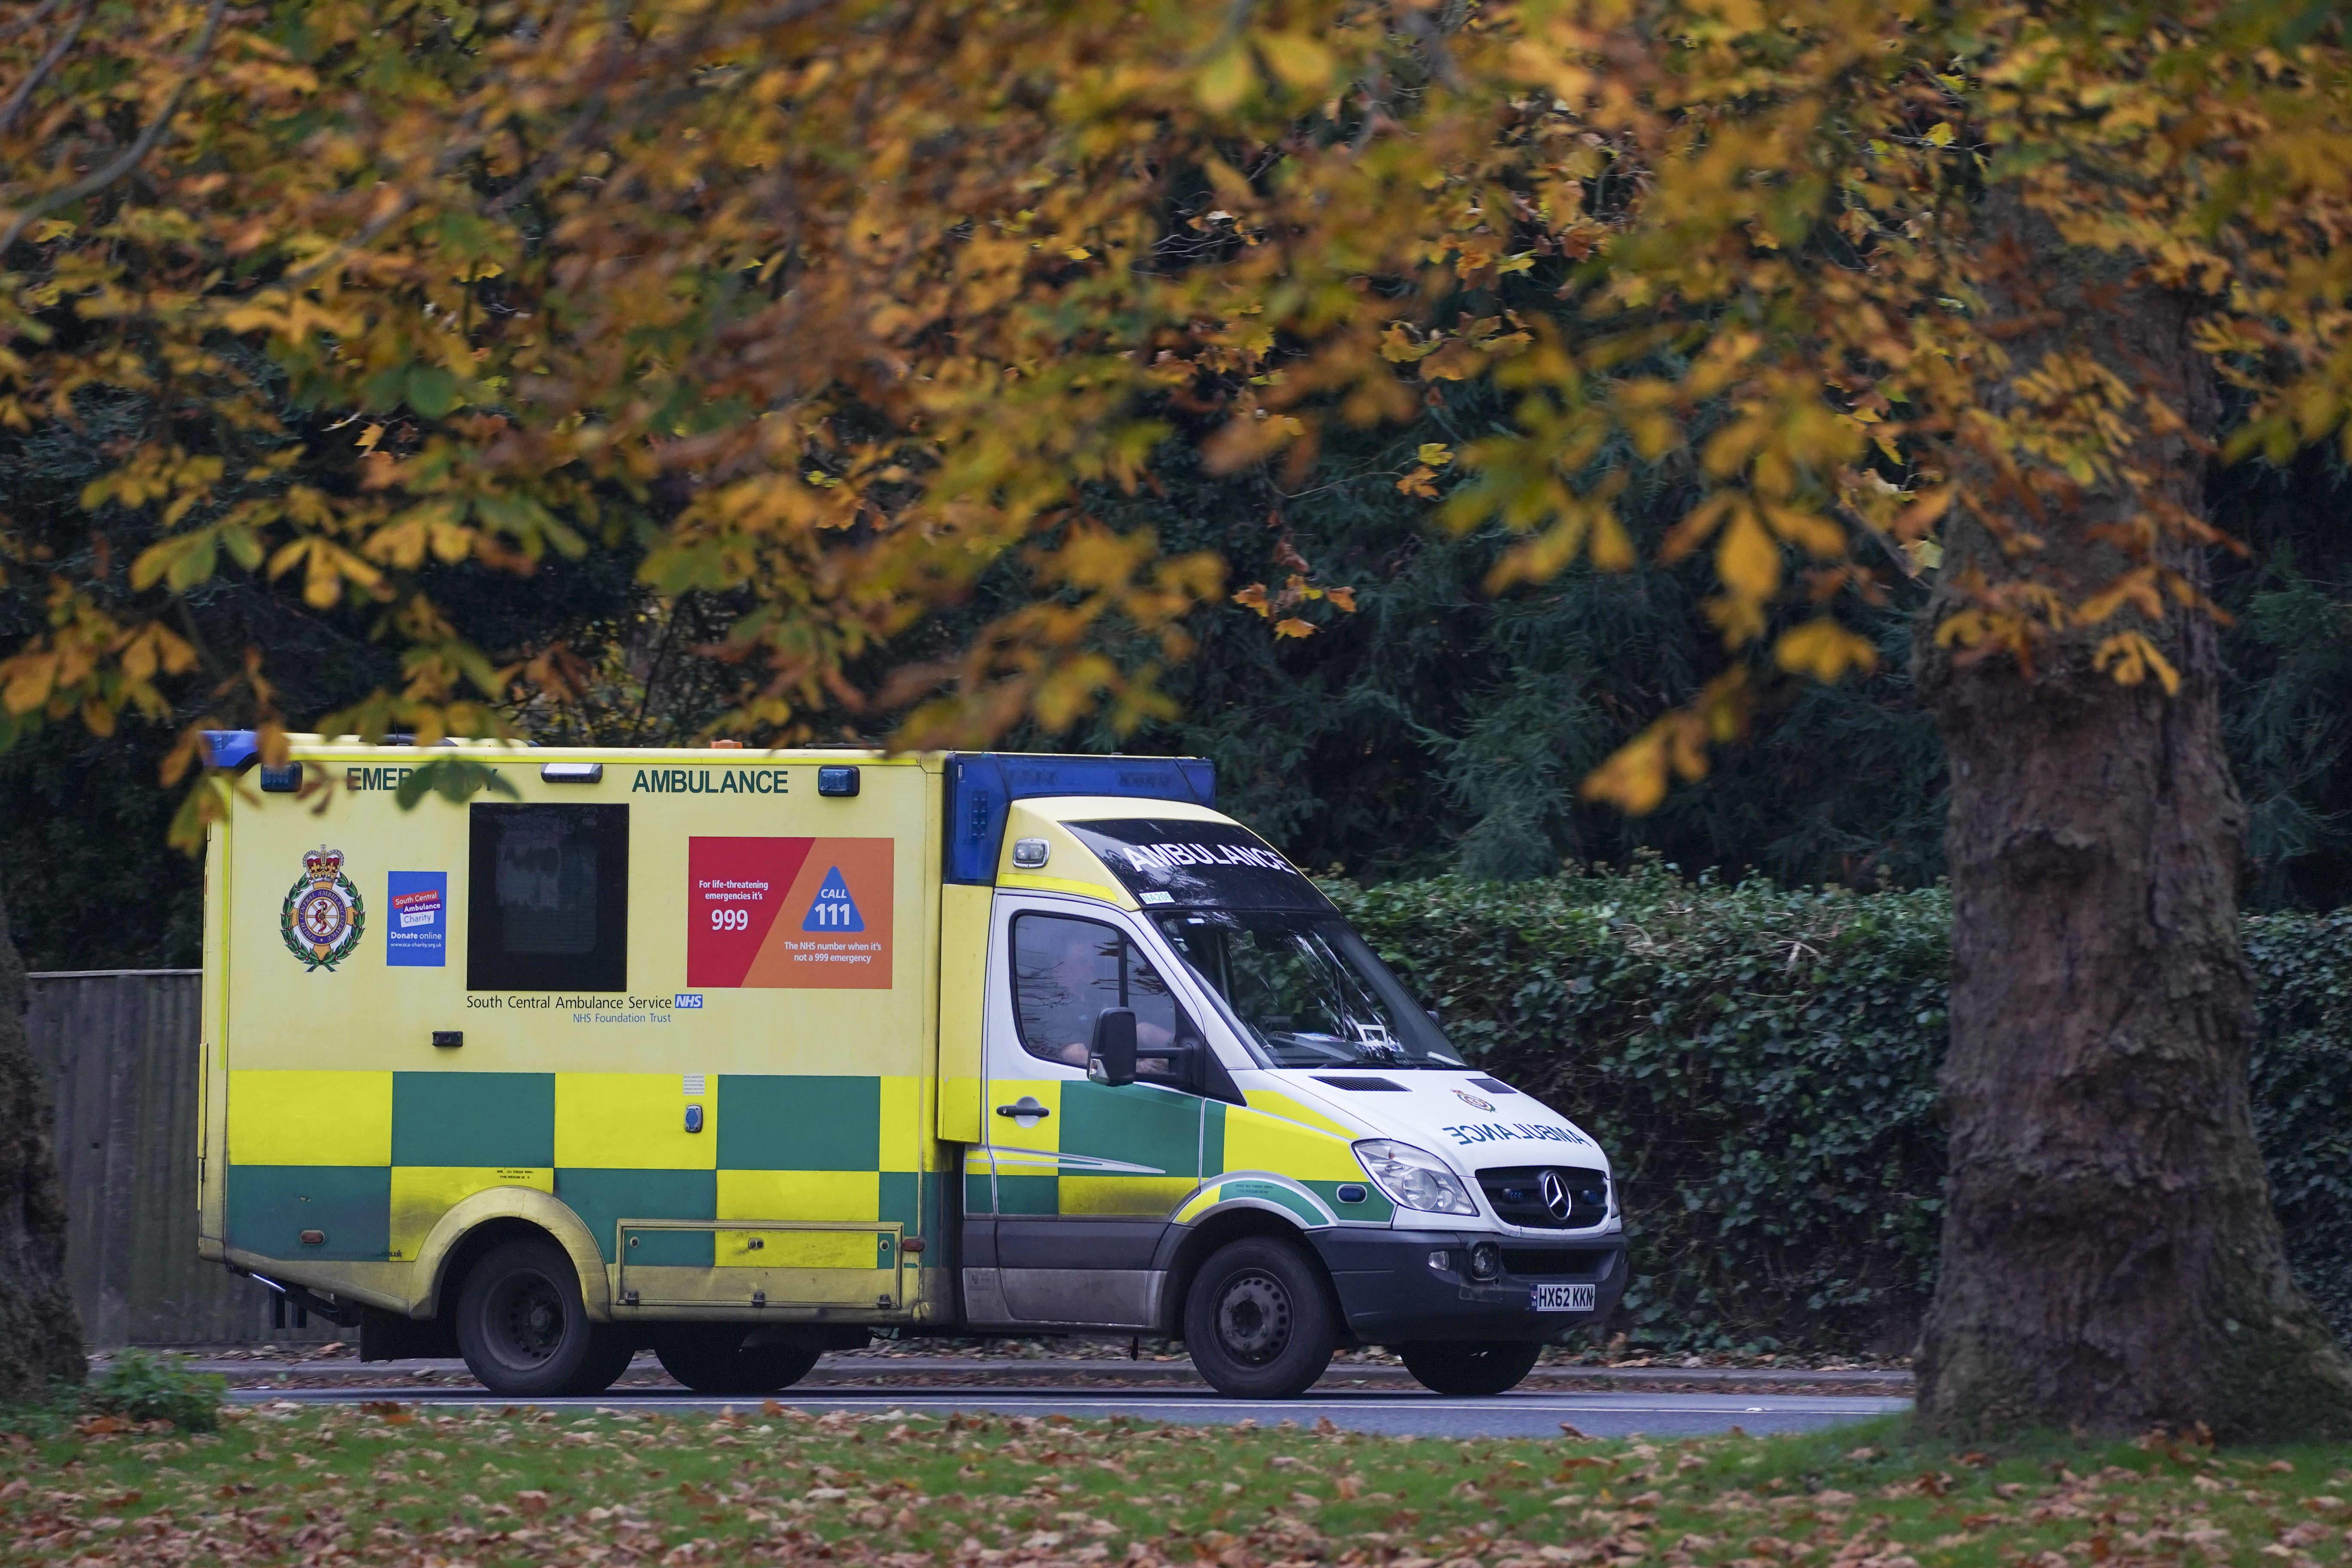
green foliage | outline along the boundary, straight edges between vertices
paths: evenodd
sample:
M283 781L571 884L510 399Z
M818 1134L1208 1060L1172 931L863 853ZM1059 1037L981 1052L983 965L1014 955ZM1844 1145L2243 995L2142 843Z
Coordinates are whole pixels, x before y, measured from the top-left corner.
M1215 552L1236 584L1280 583L1302 558L1317 583L1355 589L1356 613L1304 605L1316 636L1276 638L1262 616L1232 602L1200 608L1183 622L1197 649L1161 678L1182 712L1123 738L1101 722L1062 736L1027 728L1006 738L1013 748L1194 752L1217 761L1223 805L1304 864L1369 881L1444 872L1502 879L1549 877L1565 858L1620 866L1643 848L1728 880L1759 873L1793 886L1927 887L1942 872L1942 749L1907 678L1917 585L1904 583L1884 609L1853 617L1878 643L1875 674L1777 689L1751 737L1644 819L1577 801L1581 777L1664 710L1689 701L1720 666L1704 615L1704 565L1601 574L1578 566L1548 584L1492 595L1484 584L1508 541L1496 529L1455 536L1430 528L1427 503L1398 489L1423 442L1464 444L1509 411L1487 381L1452 383L1413 424L1385 432L1332 431L1313 469L1293 481L1268 464L1213 476L1178 441L1154 458L1160 488L1089 495L1094 510L1120 530L1152 529L1171 552ZM2232 766L2248 802L2249 908L2332 908L2352 898L2352 532L2340 526L2352 488L2340 462L2314 457L2281 468L2250 461L2221 473L2209 498L2214 521L2250 545L2250 559L2218 558L2215 594L2236 619L2223 630L2223 711ZM155 967L196 962L198 869L162 847L173 805L152 784L171 727L125 722L108 739L51 722L0 757L0 872L32 968ZM532 697L509 716L542 744L695 744L728 709L741 678L724 644L742 597L697 592L662 602L631 583L632 560L599 552L578 563L551 555L525 581L471 565L436 569L432 590L502 660L523 660L560 644L581 661L575 700ZM223 576L189 605L196 643L220 666L247 639L271 647L280 703L297 729L397 678L397 659L362 611L310 609L295 583ZM90 395L84 423L0 436L0 492L60 556L92 548L77 498L120 443L162 416L144 401ZM1009 564L983 580L969 603L877 644L855 682L876 689L894 667L943 658L1024 601L1032 584ZM1647 463L1613 447L1601 459L1632 476L1617 508L1647 560L1699 476L1685 457ZM47 615L36 578L0 586L0 643L32 634ZM897 711L836 714L828 741L886 735ZM127 557L160 537L149 523L112 518L110 546ZM1156 657L1144 637L1096 639L1122 665ZM339 468L316 457L293 476L320 485L346 482ZM222 447L233 473L268 456ZM331 422L287 406L287 425Z
M200 959L202 866L166 846L176 800L158 782L177 726L207 710L214 693L200 689L156 723L126 713L110 734L92 734L79 719L58 721L24 714L0 745L0 869L17 943L30 970L193 967ZM382 639L380 610L343 604L320 611L303 601L298 579L226 574L184 602L180 628L212 672L233 670L248 642L269 647L277 698L299 729L400 678L400 656ZM163 536L152 517L109 511L104 534L93 533L79 500L121 447L171 424L172 408L151 398L86 392L76 405L79 418L20 433L0 428L0 505L35 549L129 598L122 563ZM477 638L501 658L523 659L564 638L619 646L637 599L627 558L605 555L583 564L552 557L525 580L474 563L432 568L436 592L479 629ZM316 457L289 474L268 464L283 443L217 424L205 428L227 472L250 476L223 492L223 507L280 490L294 480L324 487L350 482L342 463ZM40 576L0 574L0 646L13 646L47 624L48 609ZM302 430L332 423L283 401L273 411L285 427ZM249 723L251 710L229 710L224 719Z
M487 790L489 794L520 800L520 794L514 784L491 765L463 757L438 756L420 763L401 779L394 795L401 810L410 810L429 793L437 794L451 803L462 805L476 794Z
M2342 523L2352 499L2352 473L2333 458L2311 457L2283 469L2249 463L2229 472L2214 487L2215 519L2248 542L2252 554L2241 562L2222 558L2216 595L2236 619L2222 634L2226 669L2222 710L2232 770L2247 802L2248 907L2330 909L2352 900L2352 533Z
M53 725L0 757L0 886L5 890L13 936L29 971L195 967L201 959L202 865L166 847L166 834L178 800L158 784L158 767L173 737L158 727L132 722L100 739L77 726Z
M1315 470L1294 487L1266 469L1212 477L1171 452L1158 462L1162 491L1098 502L1119 528L1152 528L1171 550L1217 552L1235 583L1278 582L1303 558L1318 582L1353 588L1356 613L1308 609L1312 637L1273 637L1260 616L1234 604L1202 609L1185 622L1198 650L1162 679L1182 713L1123 738L1101 725L1071 737L1017 731L1007 745L1198 753L1218 763L1221 803L1304 864L1368 880L1449 871L1499 880L1549 876L1566 858L1618 864L1646 847L1685 866L1760 871L1791 882L1925 885L1941 871L1942 759L1931 721L1911 698L1906 677L1911 618L1924 595L1907 585L1869 622L1882 656L1877 676L1776 691L1754 743L1719 753L1713 772L1642 819L1576 797L1581 779L1664 710L1689 701L1723 666L1706 617L1703 564L1603 573L1578 567L1540 586L1490 594L1487 578L1512 542L1499 528L1451 536L1430 529L1426 505L1397 489L1421 442L1465 442L1508 412L1489 386L1464 384L1392 437L1335 434ZM1687 462L1643 463L1629 449L1605 457L1633 478L1617 509L1645 552L1662 537L1698 479ZM1021 586L1011 574L987 583L970 616L998 613ZM951 619L926 633L951 643L961 626Z
M1623 866L1638 849L1732 879L1759 872L1790 886L1928 887L1942 874L1945 779L1941 744L1910 683L1911 636L1925 587L1900 583L1885 606L1853 620L1876 641L1878 670L1833 684L1797 683L1769 692L1749 741L1717 752L1708 777L1671 792L1658 811L1639 819L1576 798L1585 775L1664 710L1687 702L1724 667L1705 618L1705 571L1654 564L1656 545L1701 478L1685 459L1612 451L1601 460L1630 478L1617 508L1646 563L1620 574L1573 567L1547 584L1490 595L1484 584L1509 542L1498 530L1451 535L1429 528L1425 506L1396 489L1420 442L1462 442L1508 413L1486 384L1460 384L1392 436L1333 435L1313 471L1292 486L1267 468L1212 477L1171 452L1156 462L1161 489L1097 503L1120 528L1151 527L1173 549L1219 552L1235 582L1276 581L1301 556L1319 582L1353 587L1357 613L1312 612L1317 636L1277 639L1250 610L1226 604L1187 618L1198 651L1163 679L1182 714L1122 739L1102 726L1072 737L1017 732L1011 746L1193 752L1218 762L1222 802L1303 864L1369 880L1455 872L1495 880L1549 876L1564 859ZM2280 466L2244 462L2216 478L2208 500L2214 521L2250 546L2248 560L2217 555L2215 594L2235 618L2223 631L2223 710L2231 765L2249 803L2249 908L2329 908L2352 900L2352 534L2342 528L2352 477L2332 458ZM966 629L952 616L928 622L887 658L932 657ZM988 581L967 616L1002 614L1021 585L1011 576Z
M208 1432L217 1428L226 1397L226 1380L217 1374L192 1373L182 1366L176 1358L130 1349L116 1355L102 1373L87 1384L80 1396L87 1410L135 1422L167 1420L184 1432Z
M1619 1323L1636 1342L1671 1347L1908 1352L1936 1275L1945 1143L1935 1116L1936 1076L1944 1051L1950 899L1941 888L1868 894L1687 881L1652 858L1624 875L1572 875L1510 886L1448 879L1332 889L1343 910L1443 1017L1446 1032L1474 1061L1561 1110L1601 1140L1614 1163L1633 1240L1633 1279ZM2264 1020L2253 1067L2255 1113L2297 1277L2343 1333L2352 1327L2352 914L2260 916L2246 923Z
M2322 917L2285 914L2254 917L2244 921L2244 941L2262 999L2263 1026L2252 1064L2252 1113L2294 1273L2305 1292L2347 1342L2352 1342L2352 908Z

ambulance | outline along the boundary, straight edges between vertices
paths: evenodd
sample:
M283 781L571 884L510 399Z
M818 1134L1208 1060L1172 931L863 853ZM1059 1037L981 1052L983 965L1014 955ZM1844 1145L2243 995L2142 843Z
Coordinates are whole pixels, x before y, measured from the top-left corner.
M208 747L237 784L208 842L205 897L199 1250L305 1310L356 1330L364 1359L459 1353L488 1389L519 1397L600 1392L645 1348L690 1389L751 1395L792 1385L829 1352L884 1336L1170 1335L1225 1395L1282 1399L1309 1388L1339 1346L1391 1346L1420 1382L1447 1394L1498 1394L1524 1378L1542 1347L1599 1324L1625 1288L1624 1239L1608 1159L1577 1125L1463 1060L1433 1016L1290 860L1216 809L1213 766L1191 758L383 745L299 737L285 765L261 766L252 733L217 731ZM400 786L424 768L439 789L404 809Z

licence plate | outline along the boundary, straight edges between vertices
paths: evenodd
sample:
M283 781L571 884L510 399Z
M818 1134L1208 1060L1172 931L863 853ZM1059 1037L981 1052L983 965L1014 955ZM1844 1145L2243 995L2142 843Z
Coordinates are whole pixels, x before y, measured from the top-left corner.
M1553 1311L1574 1311L1590 1312L1595 1310L1596 1285L1586 1283L1539 1283L1532 1286L1533 1310L1539 1312Z

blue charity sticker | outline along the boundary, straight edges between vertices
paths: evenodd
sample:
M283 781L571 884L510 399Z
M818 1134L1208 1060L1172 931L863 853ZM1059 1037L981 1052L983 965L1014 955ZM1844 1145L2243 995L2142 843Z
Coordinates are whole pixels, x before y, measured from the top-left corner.
M838 867L831 868L817 891L801 928L805 931L862 931L866 929Z
M396 871L388 872L388 901L391 915L386 925L386 962L389 966L445 967L448 923L446 872Z

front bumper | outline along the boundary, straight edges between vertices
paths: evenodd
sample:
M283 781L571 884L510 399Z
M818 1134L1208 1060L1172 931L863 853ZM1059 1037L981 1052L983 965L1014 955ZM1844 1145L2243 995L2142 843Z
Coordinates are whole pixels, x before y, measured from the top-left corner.
M1415 1341L1551 1342L1603 1321L1622 1296L1627 1280L1622 1232L1599 1237L1538 1241L1482 1232L1371 1230L1343 1227L1309 1232L1333 1282L1349 1331L1362 1344L1391 1344ZM1561 1280L1595 1284L1595 1307L1591 1312L1535 1311L1533 1284ZM1492 1281L1476 1281L1466 1273L1467 1250L1481 1241L1499 1244L1505 1254L1504 1272ZM1541 1273L1515 1271L1513 1253L1540 1256ZM1446 1253L1450 1267L1431 1268L1432 1254Z

